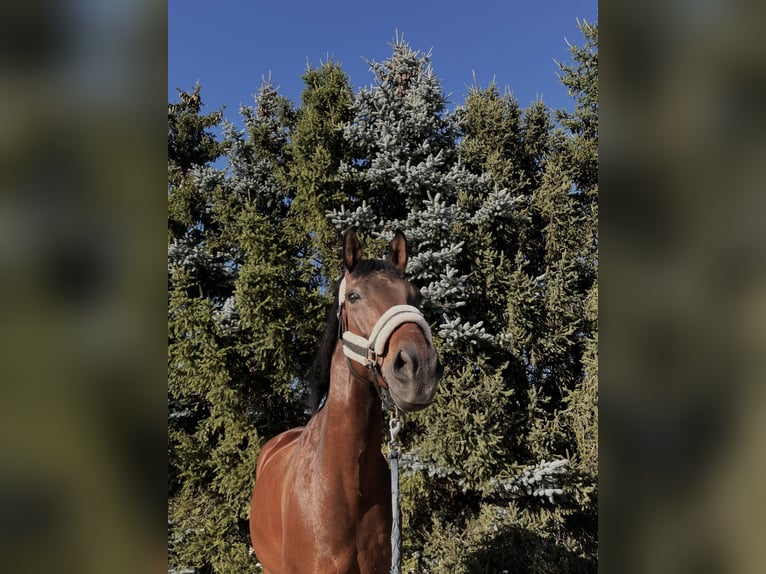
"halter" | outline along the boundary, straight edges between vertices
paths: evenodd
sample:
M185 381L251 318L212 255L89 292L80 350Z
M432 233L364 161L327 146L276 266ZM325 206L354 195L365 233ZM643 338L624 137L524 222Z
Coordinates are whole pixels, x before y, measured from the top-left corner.
M386 346L391 335L401 325L407 323L414 323L421 329L428 343L432 345L432 336L429 326L420 310L410 305L394 305L381 316L373 327L368 338L364 337L343 329L343 320L340 321L341 337L343 341L343 351L348 360L352 360L369 368L375 380L377 379L376 368L378 364L378 358L382 359L385 355ZM345 299L346 281L344 277L340 284L339 295L338 317L340 320Z

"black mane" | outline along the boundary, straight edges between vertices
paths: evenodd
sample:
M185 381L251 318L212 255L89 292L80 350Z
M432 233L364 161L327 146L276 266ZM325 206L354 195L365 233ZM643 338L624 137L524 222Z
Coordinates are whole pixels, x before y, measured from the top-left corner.
M309 374L309 387L308 406L313 414L318 411L329 390L332 358L339 336L339 329L337 287L334 291L334 299L330 309L323 334ZM386 271L398 276L398 271L394 265L385 260L365 260L359 262L354 269L354 275L361 276L377 271Z
M323 334L309 374L309 385L308 406L312 414L318 411L329 389L331 360L339 334L339 320L337 316L338 304L336 295L330 309Z

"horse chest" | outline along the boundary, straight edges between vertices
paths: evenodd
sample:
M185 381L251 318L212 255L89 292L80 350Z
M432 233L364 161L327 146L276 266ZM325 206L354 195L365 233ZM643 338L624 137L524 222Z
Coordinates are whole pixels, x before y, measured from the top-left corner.
M286 556L295 556L298 572L307 548L316 549L316 564L312 572L386 572L390 561L389 541L391 520L389 479L384 460L378 451L377 458L364 456L367 452L349 459L345 465L335 461L325 469L323 461L303 467L290 486L285 516L283 547Z

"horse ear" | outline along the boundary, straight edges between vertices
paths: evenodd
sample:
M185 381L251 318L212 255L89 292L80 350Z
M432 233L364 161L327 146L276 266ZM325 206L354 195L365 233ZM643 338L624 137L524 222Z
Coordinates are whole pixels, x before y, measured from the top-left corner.
M352 272L354 268L361 259L362 257L362 252L360 243L356 235L354 227L353 227L346 230L343 235L343 262L345 267L348 272Z
M407 241L403 231L397 231L390 245L390 249L387 260L395 266L396 266L400 274L404 274L407 262Z

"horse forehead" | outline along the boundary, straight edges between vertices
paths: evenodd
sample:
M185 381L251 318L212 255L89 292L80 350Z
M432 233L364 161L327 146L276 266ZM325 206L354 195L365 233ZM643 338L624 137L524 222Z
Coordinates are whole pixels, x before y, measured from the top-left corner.
M385 270L379 270L364 275L356 279L351 286L368 291L367 296L379 295L385 298L397 299L406 298L415 288L406 280Z

